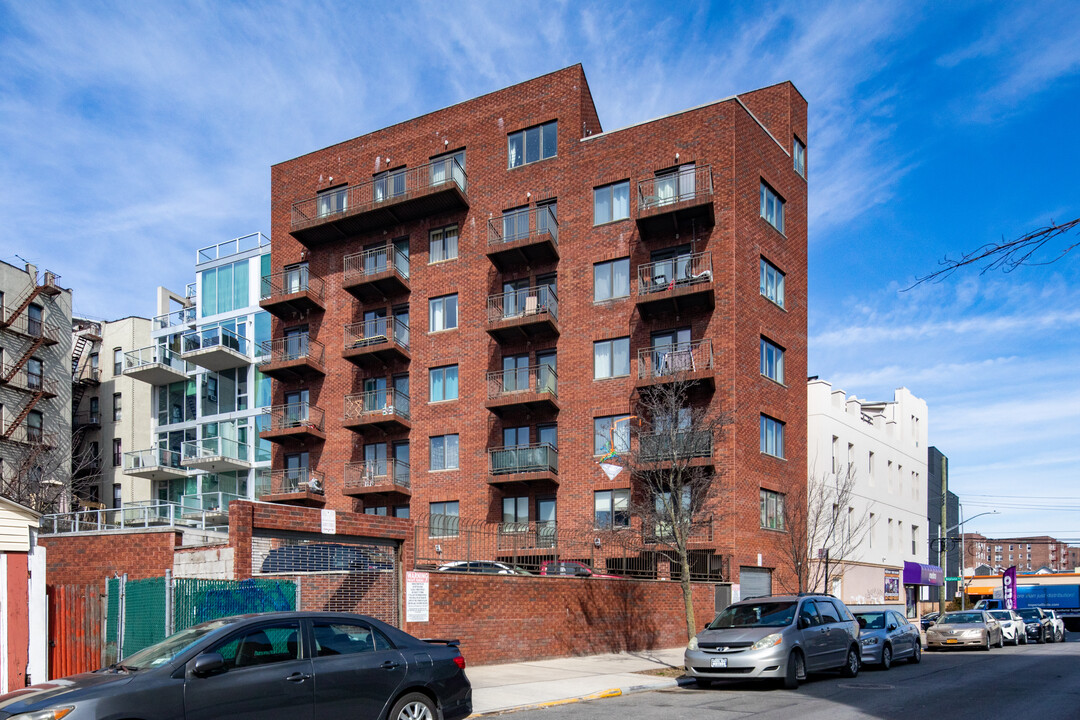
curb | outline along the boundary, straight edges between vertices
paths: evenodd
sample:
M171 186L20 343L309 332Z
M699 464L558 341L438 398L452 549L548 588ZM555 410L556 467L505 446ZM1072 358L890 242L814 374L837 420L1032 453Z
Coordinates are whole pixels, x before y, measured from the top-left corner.
M587 701L617 697L635 693L681 686L679 679L673 679L669 681L655 684L630 686L625 688L611 688L587 695L523 705L471 714L466 720L473 718L490 717L525 710L541 709Z

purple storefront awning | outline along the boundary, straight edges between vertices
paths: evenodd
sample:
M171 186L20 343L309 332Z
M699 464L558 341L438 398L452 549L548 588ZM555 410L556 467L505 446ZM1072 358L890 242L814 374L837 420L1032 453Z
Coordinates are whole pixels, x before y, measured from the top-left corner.
M931 565L905 561L903 573L903 584L908 585L919 585L942 586L944 583L944 572L940 566Z

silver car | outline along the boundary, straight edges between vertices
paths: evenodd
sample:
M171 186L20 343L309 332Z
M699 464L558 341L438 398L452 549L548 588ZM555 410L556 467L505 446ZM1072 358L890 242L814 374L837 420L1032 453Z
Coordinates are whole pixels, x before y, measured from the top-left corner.
M684 655L685 674L695 679L698 685L706 687L718 679L773 679L781 681L784 687L794 690L810 671L839 670L844 677L856 677L860 668L859 625L843 603L829 594L759 596L738 602L720 612L706 628L689 642Z
M1004 647L1004 638L1000 623L985 610L973 610L947 613L926 632L927 649L932 651L945 648L964 647L975 647L979 649L989 651L991 646Z
M1027 635L1025 629L1025 621L1016 611L1005 609L987 611L1001 624L1005 643L1013 645L1027 644Z
M908 621L904 616L893 610L883 609L881 610L856 612L855 616L860 625L861 663L878 665L884 670L888 670L895 659L906 659L913 663L921 662L922 640L919 629Z

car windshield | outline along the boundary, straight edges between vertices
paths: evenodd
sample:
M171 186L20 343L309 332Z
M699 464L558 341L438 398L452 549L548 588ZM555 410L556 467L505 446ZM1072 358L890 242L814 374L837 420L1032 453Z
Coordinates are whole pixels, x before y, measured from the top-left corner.
M872 630L883 629L885 626L885 614L882 612L863 612L854 614L863 629Z
M226 618L207 622L185 629L155 644L141 650L123 659L122 664L129 669L140 669L158 666L169 662L207 635L224 626L233 623L235 619Z
M1040 620L1040 615L1036 609L1027 609L1018 611L1022 618L1028 621L1034 621L1036 622Z
M982 624L984 620L981 612L955 612L953 613L947 613L942 619L942 624Z
M792 601L776 601L772 602L747 603L730 606L724 610L708 625L708 629L718 629L752 627L781 627L789 625L793 622L796 608L796 603Z

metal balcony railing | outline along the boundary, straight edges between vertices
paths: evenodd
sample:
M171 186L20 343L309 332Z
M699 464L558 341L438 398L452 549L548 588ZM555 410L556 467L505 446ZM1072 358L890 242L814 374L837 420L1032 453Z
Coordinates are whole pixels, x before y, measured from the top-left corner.
M637 278L638 282L637 289L639 295L648 295L702 283L711 283L713 278L711 258L711 253L701 252L687 254L638 266Z
M221 259L270 245L270 238L259 232L250 234L199 249L197 253L197 265Z
M713 194L711 166L704 165L683 168L642 180L638 184L638 208L643 211L675 204L689 200L710 198Z
M124 356L124 372L130 371L151 365L163 364L181 373L187 373L191 366L181 358L180 354L162 346L151 346L126 352Z
M10 433L4 439L17 443L31 445L40 445L46 447L57 447L58 436L52 433L45 432L39 427L30 426L25 424L20 425L10 429Z
M123 467L125 472L136 471L148 468L161 467L169 467L181 471L185 470L182 464L182 457L181 452L160 447L148 449L126 452L123 459Z
M221 457L247 462L250 458L250 449L248 445L231 439L216 437L184 442L182 446L182 461L197 460L206 458Z
M309 491L318 494L324 494L324 478L322 473L305 468L292 468L286 469L272 470L262 476L262 482L266 484L268 490L263 494L284 494Z
M321 301L324 297L324 283L321 277L310 277L308 266L289 269L262 277L260 288L260 301L307 291Z
M344 256L343 281L347 284L362 282L364 278L382 273L391 268L406 281L409 279L409 257L395 247L393 243L387 243L387 245Z
M5 378L11 375L7 382L8 386L28 392L35 393L41 392L54 397L58 394L58 387L56 381L41 374L30 372L28 365L24 365L12 373L12 366L5 364L0 371Z
M467 193L467 176L464 169L456 159L448 156L416 167L387 172L371 180L322 193L315 197L295 202L292 207L291 224L293 229L310 225L314 222L366 212L389 202L403 200L454 182L463 194Z
M201 349L220 347L231 349L243 355L247 355L248 344L247 339L233 331L222 327L214 327L188 333L183 336L183 352L186 353Z
M153 317L153 325L154 329L165 329L180 326L190 326L195 324L197 318L195 305L177 310ZM191 301L195 302L193 296Z
M46 515L41 518L41 534L92 532L117 529L174 526L213 530L220 530L224 519L222 510L207 510L185 509L180 503L164 501L147 501L134 503L125 503L121 509L98 509Z
M409 349L409 326L399 318L387 318L383 317L344 325L344 345L346 350L351 349L391 342L407 350Z
M372 416L383 416L395 414L406 419L410 419L410 399L408 395L395 389L378 389L344 396L344 416L347 421Z
M540 239L549 237L557 246L559 226L555 213L549 205L506 212L500 218L493 218L488 221L488 244L495 245L530 238Z
M554 290L549 285L541 285L519 290L515 290L489 296L487 304L487 314L489 324L505 320L547 314L553 319L558 320L558 299Z
M54 344L59 343L65 332L63 327L50 321L30 317L25 310L12 320L7 326L9 330L35 338L42 338L48 343ZM66 332L70 334L70 326Z
M654 346L639 350L637 358L638 378L643 379L668 377L680 374L712 369L714 361L711 338L695 341Z
M511 447L493 448L488 451L490 463L490 471L493 475L540 472L558 472L558 449L548 443L538 443Z
M410 485L410 465L404 461L393 459L379 459L345 463L343 481L345 491L362 488L384 486L389 484L408 489Z
M74 429L79 429L92 426L99 426L101 423L101 416L100 412L93 411L84 411L75 414L73 417L73 425Z
M709 457L712 453L712 435L706 431L685 430L676 432L660 432L639 437L641 458L643 462L671 462L682 461L694 458Z
M321 432L324 428L324 411L317 406L313 406L306 402L276 405L264 408L263 414L268 420L265 430L278 431L304 427L313 428Z
M314 340L310 340L307 332L265 341L260 345L261 364L293 361L307 359L320 366L324 363L325 350L323 344Z
M502 398L523 393L549 393L552 397L557 398L557 375L555 369L548 365L543 364L521 368L487 372L487 383L488 399Z
M73 373L73 382L82 383L96 383L100 382L100 369L87 362L79 366Z

